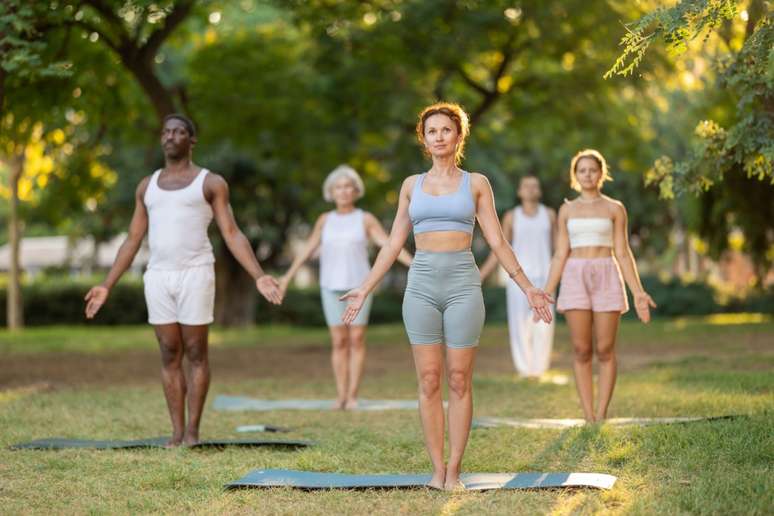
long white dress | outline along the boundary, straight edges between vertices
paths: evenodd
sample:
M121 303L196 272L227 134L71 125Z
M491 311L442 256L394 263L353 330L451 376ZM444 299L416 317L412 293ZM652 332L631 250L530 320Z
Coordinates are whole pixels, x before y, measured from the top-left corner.
M506 288L509 330L512 356L517 372L523 376L540 376L548 370L554 334L554 322L547 324L541 321L534 322L526 296L514 282L509 280ZM546 283L552 255L552 243L551 220L547 208L540 203L536 214L532 216L525 215L521 207L514 208L513 217L513 233L512 246L525 273L532 284L540 288Z

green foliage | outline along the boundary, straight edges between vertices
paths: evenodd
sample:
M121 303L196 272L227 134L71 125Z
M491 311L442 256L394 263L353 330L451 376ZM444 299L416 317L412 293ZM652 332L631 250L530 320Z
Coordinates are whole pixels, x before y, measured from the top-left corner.
M617 58L613 66L603 76L609 78L615 75L631 75L636 70L653 40L660 37L666 44L670 54L675 55L685 52L690 41L699 36L706 30L711 31L718 28L724 21L732 19L736 15L738 0L682 0L671 8L659 7L632 23L625 25L626 33L621 39L620 44L623 48L621 55Z
M30 2L22 0L6 0L0 4L0 67L8 74L13 76L16 80L28 83L42 77L60 77L68 74L68 66L66 62L47 59L46 42L37 26L40 21L49 18L49 11L48 6L41 2Z
M658 186L662 198L671 199L677 194L688 192L701 197L703 213L715 216L699 221L694 227L709 242L712 255L716 257L728 248L728 235L732 230L742 228L745 236L743 250L751 255L762 278L774 260L774 234L771 217L774 201L774 71L774 14L765 2L755 0L749 3L741 48L714 56L717 76L714 88L732 94L728 107L724 100L719 106L731 114L723 121L705 119L699 122L691 139L686 142L686 149L673 157L661 156L646 174L646 184ZM622 41L625 50L605 76L632 73L653 37L661 37L673 53L685 52L689 41L706 31L705 40L736 16L739 2L735 0L685 0L668 9L658 9L634 23ZM715 108L717 114L719 104L708 104L707 109Z

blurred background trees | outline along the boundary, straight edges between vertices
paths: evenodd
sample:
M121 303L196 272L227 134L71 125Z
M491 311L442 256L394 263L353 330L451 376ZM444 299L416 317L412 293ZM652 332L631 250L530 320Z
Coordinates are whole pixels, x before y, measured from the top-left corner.
M170 0L55 0L30 2L10 1L1 6L4 91L2 142L18 142L22 148L3 143L0 170L5 186L14 176L14 152L34 146L38 163L15 176L27 178L16 212L8 187L0 193L9 200L0 210L5 221L20 213L25 234L91 237L98 246L126 228L136 183L163 163L158 143L159 119L171 111L186 112L199 126L195 162L227 177L236 218L269 269L285 266L288 239L301 233L327 207L321 197L321 180L339 163L348 162L362 174L368 191L361 205L390 224L402 179L429 166L415 143L414 120L421 107L437 99L460 101L472 116L473 128L464 168L485 173L494 185L498 211L514 206L517 179L528 171L540 175L546 203L555 207L572 194L568 179L569 158L580 148L596 147L609 159L615 180L605 190L628 205L634 251L651 274L700 277L708 271L697 264L732 247L751 255L757 264L757 287L770 267L772 251L771 194L771 10L767 2L703 2L682 2L671 11L655 1L626 2L451 0L262 0L216 1ZM218 323L243 324L254 320L257 301L250 283L224 247L217 243ZM643 44L633 34L651 43L633 68L628 54L616 65L621 50L638 52ZM26 133L13 132L26 119Z

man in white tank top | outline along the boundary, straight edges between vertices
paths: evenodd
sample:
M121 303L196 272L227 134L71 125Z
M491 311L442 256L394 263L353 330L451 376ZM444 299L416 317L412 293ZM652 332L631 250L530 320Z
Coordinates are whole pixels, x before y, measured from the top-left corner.
M517 194L522 204L504 215L502 225L505 236L510 242L529 280L535 285L542 285L546 282L552 257L553 243L556 231L556 215L554 210L545 206L540 203L541 191L539 180L535 175L522 176ZM513 361L519 375L527 377L539 377L549 369L554 332L554 322L547 324L541 321L534 322L532 312L525 296L511 281L506 287L510 341ZM481 268L482 281L497 267L497 260L492 252Z
M277 281L263 272L248 241L235 222L229 203L228 188L224 178L192 163L192 149L196 141L194 123L180 115L169 115L164 119L161 141L165 157L165 167L142 180L136 191L134 212L126 239L120 248L110 272L102 284L91 289L86 296L86 318L93 318L107 299L111 289L130 266L147 232L150 250L149 264L143 279L150 324L154 326L162 357L162 381L173 430L168 446L189 445L198 443L200 419L209 386L208 343L208 329L213 320L214 296L214 256L206 231L214 217L229 250L255 281L256 287L265 298L276 305L282 298ZM184 355L189 360L190 374L187 383L182 364ZM187 423L185 416L186 395L189 409Z

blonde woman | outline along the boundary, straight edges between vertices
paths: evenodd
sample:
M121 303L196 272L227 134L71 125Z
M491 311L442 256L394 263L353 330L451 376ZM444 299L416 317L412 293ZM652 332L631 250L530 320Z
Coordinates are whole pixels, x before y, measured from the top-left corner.
M545 287L545 292L554 293L561 278L561 288L557 303L557 310L565 315L569 326L574 352L574 368L576 385L585 419L589 422L605 420L617 377L617 366L615 349L617 332L621 315L629 310L623 280L632 291L637 316L646 324L650 319L650 309L657 307L652 299L643 289L628 240L626 209L622 203L602 194L601 190L604 182L611 179L605 159L597 150L588 149L578 152L572 159L569 172L571 185L581 195L561 206L558 216L558 229L555 252ZM595 411L593 404L592 357L595 350L599 364L598 399Z
M324 199L335 204L335 209L322 214L317 220L303 250L294 260L286 274L280 278L280 289L284 296L290 282L302 264L308 260L316 250L320 248L320 286L323 309L331 337L332 345L331 361L337 387L337 409L354 409L357 405L357 399L365 358L365 337L373 296L368 296L358 317L347 326L341 320L347 304L338 298L362 282L369 275L368 240L381 247L387 242L388 237L384 229L375 216L356 207L356 203L365 193L363 181L354 169L346 165L340 165L328 175L323 184ZM411 256L403 250L397 258L407 266L411 264Z
M351 324L366 305L368 297L397 257L413 227L417 251L409 272L403 305L403 319L412 349L419 388L419 406L425 442L433 467L429 487L451 489L458 487L462 458L469 435L472 413L472 374L475 355L485 316L479 272L470 249L476 218L491 249L512 279L522 288L535 312L545 321L551 321L549 304L553 300L529 282L504 236L495 209L492 190L486 177L477 173L469 173L459 168L469 127L467 113L457 104L439 103L426 108L420 113L416 128L418 139L433 165L427 173L409 176L400 189L398 210L388 242L380 252L372 270L361 286L342 296L350 302L344 316L345 323ZM444 414L441 396L441 375L445 367L449 390L449 406L448 411L450 451L448 464L444 464Z

